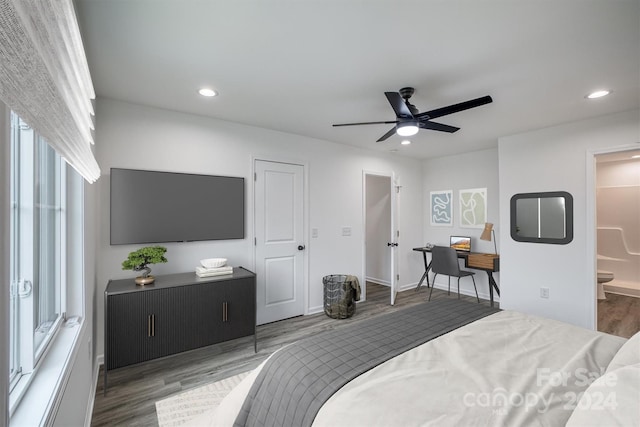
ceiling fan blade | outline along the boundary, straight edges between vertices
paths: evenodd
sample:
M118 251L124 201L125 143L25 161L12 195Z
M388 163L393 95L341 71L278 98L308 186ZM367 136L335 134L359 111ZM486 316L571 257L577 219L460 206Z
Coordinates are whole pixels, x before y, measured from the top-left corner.
M382 142L389 138L391 136L396 133L396 127L394 127L391 129L376 141L377 142Z
M444 132L453 133L459 130L461 128L430 121L420 121L418 126L422 129L426 129L440 131Z
M492 98L489 96L485 96L479 98L448 106L417 114L415 118L426 119L432 119L462 111L468 109L480 106L492 102Z
M384 92L395 113L398 118L413 118L413 115L402 97L398 92Z
M331 125L334 127L349 126L362 125L383 124L395 124L399 122L397 121L379 121L375 122L365 122L355 123L335 124Z

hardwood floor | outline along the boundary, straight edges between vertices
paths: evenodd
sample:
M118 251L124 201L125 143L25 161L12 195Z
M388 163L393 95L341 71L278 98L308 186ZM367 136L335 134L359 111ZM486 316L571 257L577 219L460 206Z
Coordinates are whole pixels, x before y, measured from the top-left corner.
M598 330L604 332L626 338L628 338L640 330L640 298L610 293L606 293L606 299L602 300L598 300Z
M423 287L417 292L410 290L398 293L395 306L389 306L389 288L367 282L367 301L358 303L355 315L348 319L339 320L330 318L323 313L307 316L303 316L259 326L257 330L258 342L258 353L254 353L252 337L243 338L109 372L108 378L109 382L107 395L103 396L103 371L101 367L96 391L91 426L158 426L154 402L185 390L223 379L255 368L272 353L286 344L316 333L340 327L426 301L430 288ZM447 298L457 298L457 293L447 297L446 291L434 289L432 299ZM475 298L462 295L462 299L476 302ZM489 301L481 300L483 304L489 305Z

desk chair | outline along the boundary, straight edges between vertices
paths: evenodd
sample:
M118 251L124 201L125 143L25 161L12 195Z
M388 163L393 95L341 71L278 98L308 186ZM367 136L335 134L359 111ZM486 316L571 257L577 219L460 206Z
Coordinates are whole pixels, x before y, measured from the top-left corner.
M448 247L436 246L432 250L432 256L431 269L434 273L433 283L435 284L435 279L438 274L443 274L448 276L449 289L448 290L448 295L450 295L450 280L451 276L457 277L458 283L458 298L460 298L460 278L470 276L472 278L477 299L479 304L479 299L474 277L474 272L459 269L458 258L456 251L452 248ZM434 285L432 286L429 295L429 302L430 300Z

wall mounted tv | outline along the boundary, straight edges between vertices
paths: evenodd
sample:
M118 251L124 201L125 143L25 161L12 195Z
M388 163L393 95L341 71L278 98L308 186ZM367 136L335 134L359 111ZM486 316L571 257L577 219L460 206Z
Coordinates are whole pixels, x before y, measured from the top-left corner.
M111 168L110 181L110 241L111 245L214 240L241 239L245 238L245 199L244 178L115 168Z

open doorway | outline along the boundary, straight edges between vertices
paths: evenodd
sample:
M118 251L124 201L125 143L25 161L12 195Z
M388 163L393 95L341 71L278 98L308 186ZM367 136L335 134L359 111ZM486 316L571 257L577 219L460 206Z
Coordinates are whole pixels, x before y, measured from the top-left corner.
M595 156L595 191L596 225L597 300L596 308L597 330L628 338L640 329L640 150L626 150L599 154Z
M384 174L364 172L364 213L365 231L364 252L365 256L364 265L364 294L366 299L367 285L371 288L377 288L380 292L380 287L388 288L390 305L395 304L396 288L397 252L397 228L395 224L396 197L393 188L393 174Z

